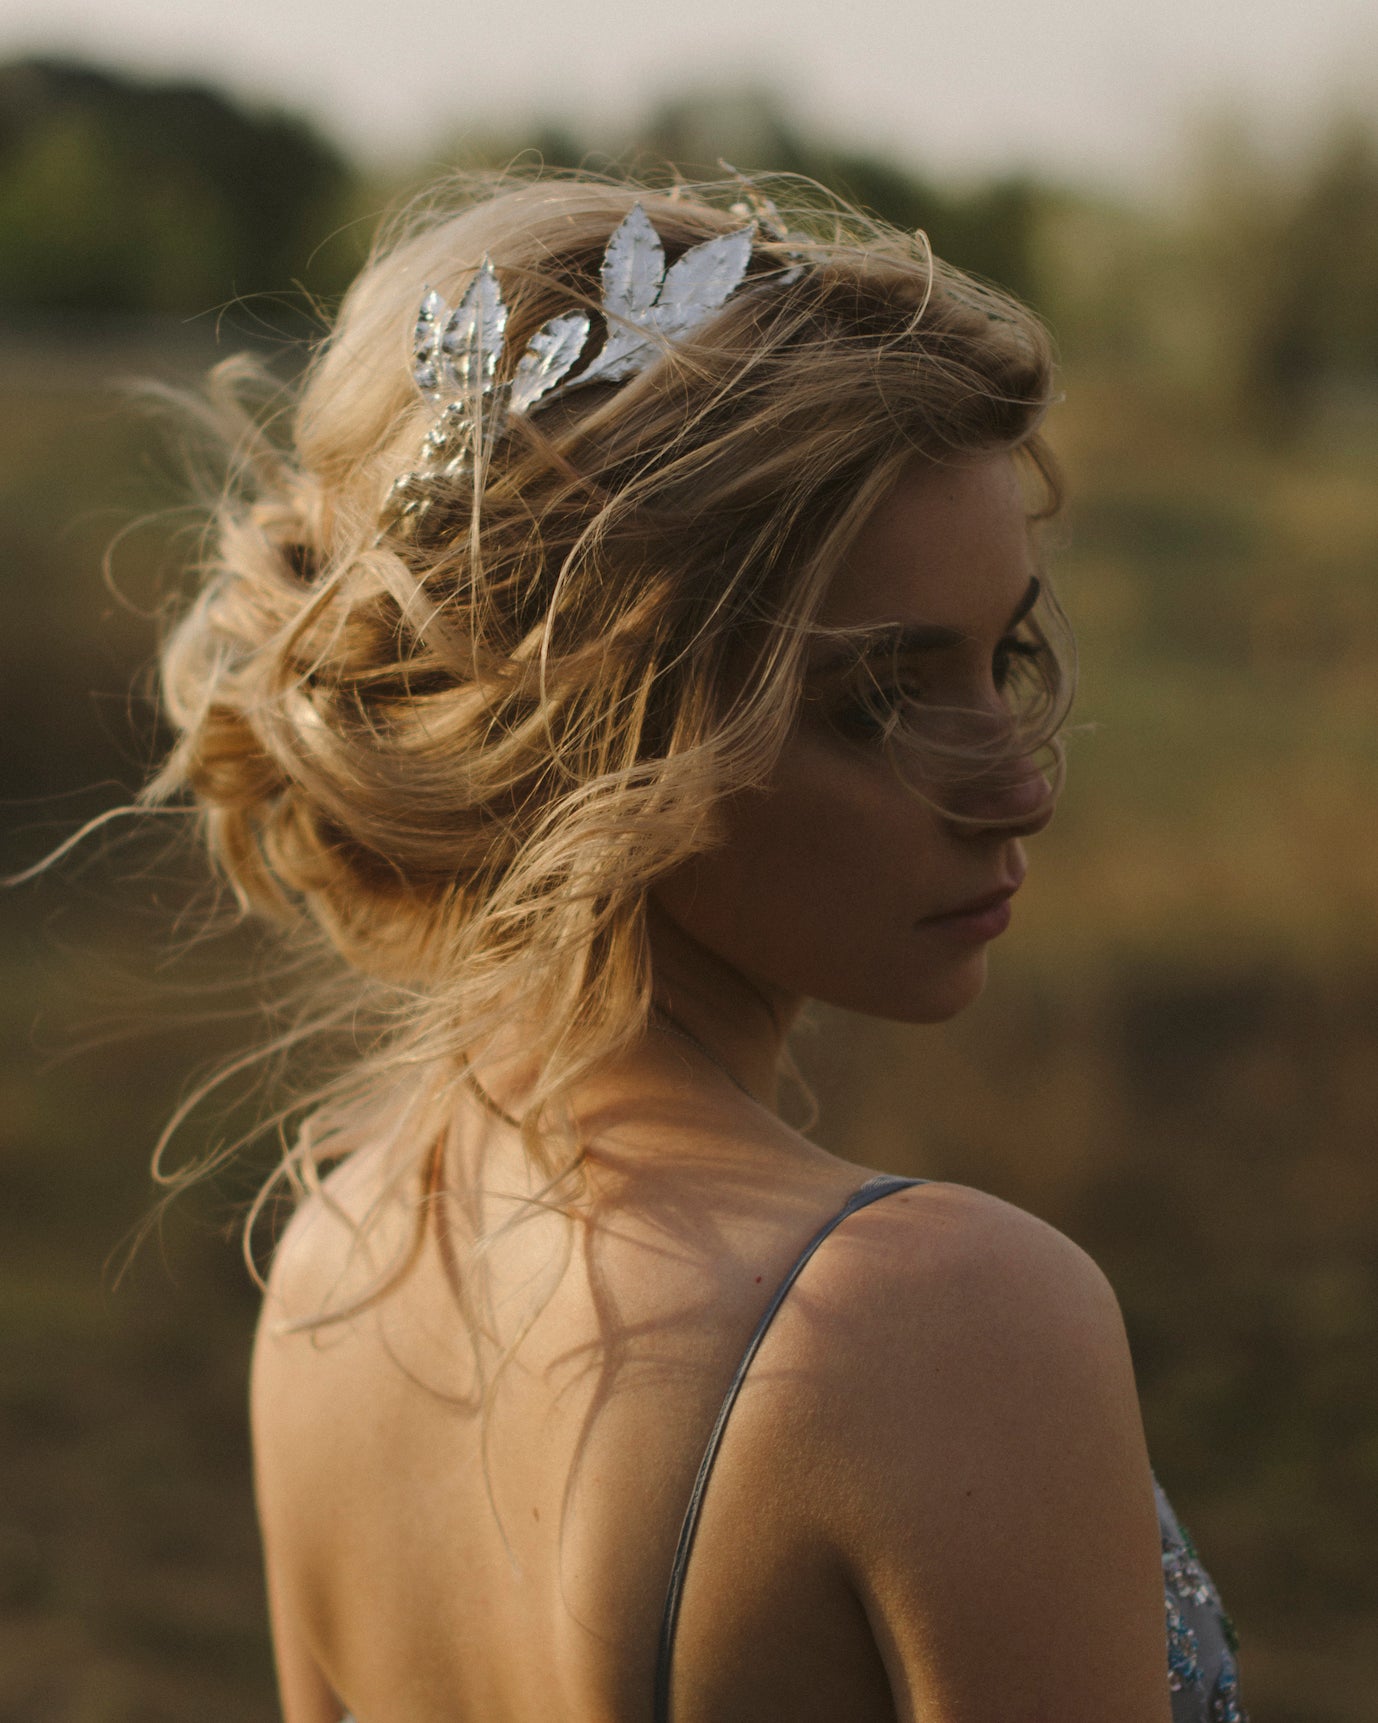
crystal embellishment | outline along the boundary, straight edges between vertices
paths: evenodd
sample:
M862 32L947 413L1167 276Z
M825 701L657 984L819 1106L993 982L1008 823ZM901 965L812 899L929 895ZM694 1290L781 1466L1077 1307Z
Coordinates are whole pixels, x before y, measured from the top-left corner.
M1240 1701L1233 1629L1211 1578L1201 1562L1189 1535L1180 1524L1163 1494L1157 1489L1166 1616L1169 1688L1173 1696L1174 1723L1249 1723Z
M1185 1545L1168 1544L1163 1547L1162 1560L1165 1583L1179 1598L1199 1606L1211 1604L1219 1607L1219 1601L1213 1583L1193 1550Z
M1233 1658L1227 1656L1218 1677L1211 1700L1210 1723L1248 1723L1247 1717L1240 1703L1238 1673Z
M1165 1594L1168 1659L1168 1685L1171 1691L1178 1692L1187 1686L1198 1687L1203 1680L1197 1638L1175 1595L1170 1591Z

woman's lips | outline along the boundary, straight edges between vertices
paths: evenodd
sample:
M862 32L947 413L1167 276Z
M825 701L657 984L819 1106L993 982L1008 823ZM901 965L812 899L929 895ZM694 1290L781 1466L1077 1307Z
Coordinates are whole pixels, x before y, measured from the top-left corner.
M975 943L981 943L995 938L1006 930L1012 918L1010 900L1019 886L1012 885L986 895L952 911L924 918L918 923L919 927L932 930Z

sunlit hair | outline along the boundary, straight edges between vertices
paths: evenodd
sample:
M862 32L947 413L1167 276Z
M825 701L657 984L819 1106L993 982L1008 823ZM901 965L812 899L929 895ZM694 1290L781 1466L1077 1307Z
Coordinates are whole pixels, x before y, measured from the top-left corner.
M426 1191L465 1083L518 1116L536 1191L558 1203L578 1192L579 1145L568 1103L578 1081L644 1032L652 996L644 904L651 883L716 840L722 799L768 779L795 722L827 583L864 519L914 454L940 464L985 451L1016 450L1036 483L1035 514L1056 506L1056 479L1037 431L1051 394L1051 351L1041 325L1019 305L933 258L925 240L885 228L807 187L771 185L807 265L792 281L784 243L758 238L748 280L711 321L629 382L577 391L486 440L472 478L456 480L411 538L381 528L390 485L413 465L430 419L409 375L409 336L423 284L455 303L485 254L495 265L509 309L508 363L551 314L583 305L601 332L598 268L611 231L640 199L673 259L690 245L741 225L737 186L659 192L580 177L490 184L410 217L378 247L305 375L288 438L274 437L244 408L252 370L233 362L212 376L210 400L234 454L234 479L216 507L195 594L168 636L161 661L163 707L177 738L145 801L196 805L211 856L245 908L287 923L328 957L338 981L318 1025L348 1031L352 1058L299 1114L288 1136L277 1186L318 1188L321 1168L363 1145L388 1145L395 1190ZM940 801L955 781L1052 743L1064 702L1059 654L1041 632L1054 610L1030 623L1032 695L1003 720L903 740L906 776ZM402 1254L377 1265L379 1289L406 1265ZM520 1024L521 1065L506 1058Z

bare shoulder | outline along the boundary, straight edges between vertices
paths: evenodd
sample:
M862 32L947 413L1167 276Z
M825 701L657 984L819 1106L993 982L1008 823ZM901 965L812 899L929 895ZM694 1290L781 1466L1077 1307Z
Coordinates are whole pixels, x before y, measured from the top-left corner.
M1158 1721L1167 1717L1161 1572L1152 1483L1127 1340L1116 1299L1105 1277L1084 1251L1056 1230L1013 1206L964 1187L933 1184L893 1195L848 1218L816 1260L819 1271L792 1332L821 1391L809 1397L807 1450L820 1469L810 1498L826 1503L827 1533L877 1629L897 1691L907 1687L919 1715L983 1718L1060 1717L1076 1723L1102 1714L1061 1685L1072 1670L1081 1693L1123 1695L1117 1717ZM1003 1669L998 1702L973 1672Z
M893 1194L848 1218L816 1259L817 1271L805 1308L817 1313L806 1340L811 1364L831 1385L828 1403L846 1411L836 1435L857 1454L873 1450L880 1464L898 1447L911 1460L917 1443L974 1457L986 1451L995 1470L1018 1444L1031 1451L1041 1429L1081 1447L1078 1432L1116 1425L1125 1441L1140 1440L1139 1411L1127 1338L1116 1298L1103 1272L1080 1247L1048 1224L999 1198L962 1186L933 1183Z
M880 1358L916 1360L959 1356L974 1382L984 1370L1005 1371L1014 1357L1038 1356L1047 1364L1062 1348L1128 1356L1118 1304L1105 1275L1081 1247L1040 1219L994 1196L961 1185L934 1183L898 1191L847 1218L817 1259L814 1284L818 1307L827 1310L833 1341L841 1330L847 1342L843 1355L864 1367Z
M342 1305L364 1287L369 1263L391 1244L397 1228L376 1214L372 1217L370 1250L359 1251L360 1222L370 1209L377 1177L365 1164L348 1162L332 1170L318 1189L308 1192L293 1211L276 1242L267 1278L260 1327L260 1338L282 1335L334 1304Z
M281 1447L283 1439L303 1417L318 1348L308 1322L328 1304L331 1287L337 1283L346 1250L344 1225L318 1195L308 1195L298 1206L277 1241L266 1280L256 1330L250 1377L250 1409L261 1482L267 1459Z
M378 1266L405 1252L405 1238L382 1236L397 1231L398 1224L385 1219L371 1230L365 1245L360 1244L359 1221L367 1207L367 1193L360 1179L345 1168L331 1175L322 1189L304 1196L277 1241L267 1278L257 1327L251 1373L251 1415L261 1460L272 1447L292 1446L316 1414L322 1395L329 1397L342 1371L358 1367L359 1341L369 1328L370 1291L376 1289Z

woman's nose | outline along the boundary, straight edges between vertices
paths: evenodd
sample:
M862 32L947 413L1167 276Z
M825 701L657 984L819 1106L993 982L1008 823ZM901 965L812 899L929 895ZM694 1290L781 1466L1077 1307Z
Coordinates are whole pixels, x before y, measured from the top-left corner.
M1033 836L1045 829L1052 819L1056 803L1056 792L1048 776L1029 759L1012 769L979 777L965 786L953 809L964 822L973 821L999 828L1001 836L1013 838Z

